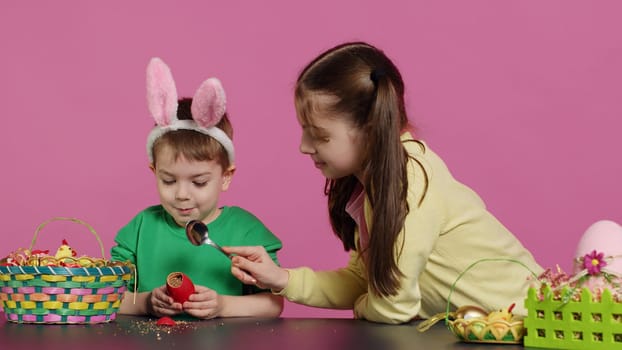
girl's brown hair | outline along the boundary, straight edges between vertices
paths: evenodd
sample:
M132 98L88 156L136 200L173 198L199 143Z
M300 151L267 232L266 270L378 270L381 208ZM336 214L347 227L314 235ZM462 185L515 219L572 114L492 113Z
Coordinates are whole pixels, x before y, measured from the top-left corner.
M329 110L335 114L348 116L356 127L362 130L366 138L363 165L364 181L363 185L373 210L372 224L370 228L370 241L366 251L367 256L365 262L372 291L379 295L385 296L398 294L399 278L403 276L397 265L397 260L401 251L396 245L409 209L407 201L407 169L408 155L399 137L409 126L404 104L404 84L398 69L382 51L366 43L354 42L340 45L329 50L320 55L303 69L296 83L295 98L297 112L302 119L308 121L314 107L312 100L314 94L334 95L335 101ZM359 181L353 174L339 179L327 179L325 187L331 224L335 234L342 242L346 251L355 250L354 235L356 224L344 209Z
M182 156L188 160L197 161L204 161L215 160L221 165L223 170L227 170L231 165L226 151L219 142L209 136L193 130L187 130L181 129L164 133L161 137L156 140L153 145L153 166L155 167L157 160L158 151L165 146L169 146L173 151L176 159ZM177 118L181 120L192 120L191 110L192 98L184 98L179 100L177 112ZM233 139L233 129L226 113L216 126L221 129L228 135L230 139Z

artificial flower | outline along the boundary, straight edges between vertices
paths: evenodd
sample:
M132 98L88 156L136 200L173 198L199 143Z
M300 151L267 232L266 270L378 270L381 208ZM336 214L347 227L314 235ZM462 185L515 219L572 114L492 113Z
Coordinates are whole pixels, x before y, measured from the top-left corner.
M590 253L586 254L583 258L583 267L587 270L590 275L596 275L600 273L602 268L608 265L604 258L604 253L600 252L600 253L595 250Z

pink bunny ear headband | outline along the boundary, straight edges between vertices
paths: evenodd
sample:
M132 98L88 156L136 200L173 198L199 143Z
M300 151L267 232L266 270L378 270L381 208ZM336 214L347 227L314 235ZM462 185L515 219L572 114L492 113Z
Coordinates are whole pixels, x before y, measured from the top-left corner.
M154 142L166 132L183 129L196 131L212 137L221 144L226 151L231 165L234 165L234 147L232 141L223 130L215 126L222 118L226 110L226 100L224 90L219 80L215 78L210 78L204 81L195 93L191 106L191 112L193 120L181 120L177 119L178 98L175 84L169 67L160 59L156 57L151 59L147 67L147 96L148 108L157 125L151 131L147 140L147 151L150 162L154 162L152 150Z

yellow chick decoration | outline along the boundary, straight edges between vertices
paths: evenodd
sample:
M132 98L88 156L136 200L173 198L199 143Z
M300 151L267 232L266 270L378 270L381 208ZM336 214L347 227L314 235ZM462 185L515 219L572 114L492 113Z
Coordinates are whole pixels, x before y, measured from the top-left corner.
M62 244L57 250L56 254L55 255L55 259L57 259L61 265L61 266L65 266L68 265L67 263L71 264L75 260L73 259L65 259L68 258L74 258L77 254L68 244L68 242L64 239L63 238Z
M490 312L487 318L489 322L495 321L502 320L509 322L513 321L513 316L512 311L515 306L515 303L512 303L507 310L502 310Z
M512 313L513 308L515 307L515 303L512 303L507 310L501 310L490 312L487 317L487 321L490 327L490 330L497 339L502 338L508 331L508 325L513 324L517 321ZM511 330L514 339L519 339L519 334L523 329L522 323L519 325L514 325Z

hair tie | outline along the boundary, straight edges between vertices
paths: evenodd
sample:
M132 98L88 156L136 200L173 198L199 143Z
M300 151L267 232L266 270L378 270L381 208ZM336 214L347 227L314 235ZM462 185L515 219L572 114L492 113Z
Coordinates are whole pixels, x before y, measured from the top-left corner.
M377 85L380 78L384 77L386 74L386 72L381 68L375 68L377 69L373 69L370 74L370 78L375 85Z

